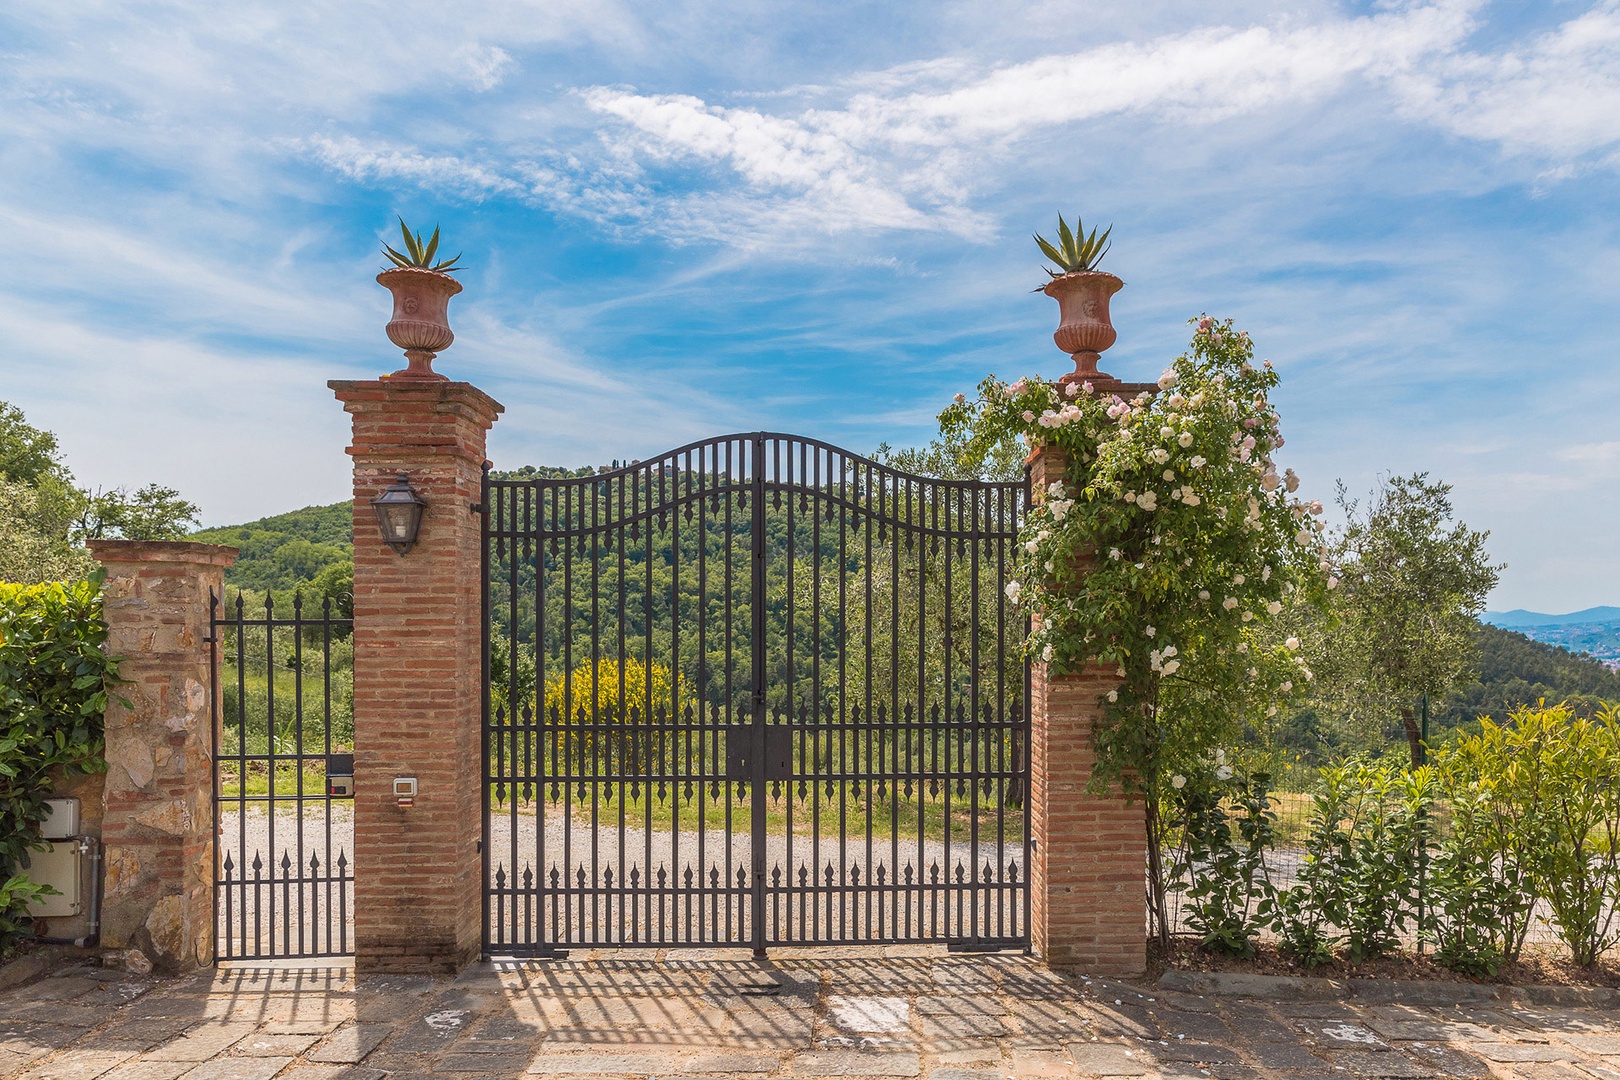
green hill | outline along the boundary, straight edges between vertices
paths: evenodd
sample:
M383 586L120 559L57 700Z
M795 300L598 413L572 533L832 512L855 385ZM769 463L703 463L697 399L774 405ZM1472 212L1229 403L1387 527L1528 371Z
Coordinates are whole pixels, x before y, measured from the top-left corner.
M195 541L230 545L241 549L236 563L226 571L225 580L230 586L255 590L289 591L315 580L327 567L348 562L352 559L351 503L342 502L324 506L315 506L242 524L201 530L190 537Z
M1620 701L1620 672L1613 671L1592 655L1533 640L1522 633L1482 623L1477 635L1481 657L1479 678L1452 697L1436 718L1443 727L1458 726L1485 714L1500 722L1516 707L1543 699L1551 703L1569 699L1584 713L1601 701Z
M1581 711L1589 711L1598 700L1620 701L1620 673L1609 669L1591 655L1533 640L1522 633L1482 623L1477 631L1480 654L1480 676L1433 713L1436 729L1460 727L1485 714L1502 721L1514 708L1543 699L1554 702L1572 698ZM306 508L240 525L201 530L192 539L235 546L242 550L237 563L225 573L228 585L260 591L288 592L313 582L330 567L348 563L352 556L351 508L348 502ZM498 476L518 479L585 475L594 470L531 466Z

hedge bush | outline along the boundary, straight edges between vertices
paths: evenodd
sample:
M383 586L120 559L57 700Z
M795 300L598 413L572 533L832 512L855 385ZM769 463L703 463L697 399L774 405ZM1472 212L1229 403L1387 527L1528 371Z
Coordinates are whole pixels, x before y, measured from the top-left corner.
M8 948L25 923L24 909L39 892L26 878L30 850L41 849L40 826L46 812L46 801L54 792L54 773L70 776L104 771L103 716L118 675L118 661L104 652L108 628L101 617L100 573L84 581L35 585L0 583L0 951Z
M1620 708L1610 705L1588 720L1561 706L1519 709L1505 726L1482 720L1480 732L1449 743L1430 764L1414 769L1395 762L1356 761L1320 770L1303 857L1292 884L1273 884L1277 860L1266 777L1225 768L1218 784L1184 782L1176 799L1181 858L1172 864L1171 889L1185 894L1184 918L1206 948L1232 955L1250 955L1260 929L1272 930L1282 950L1307 967L1328 961L1341 946L1354 964L1394 949L1410 928L1435 947L1438 962L1470 975L1490 975L1519 955L1539 901L1573 962L1587 967L1620 941Z

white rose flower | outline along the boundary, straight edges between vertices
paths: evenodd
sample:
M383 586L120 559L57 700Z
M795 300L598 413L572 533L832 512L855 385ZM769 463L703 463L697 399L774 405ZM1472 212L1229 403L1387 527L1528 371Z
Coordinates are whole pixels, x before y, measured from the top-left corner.
M1242 654L1246 654L1248 651L1248 647L1247 643L1239 643L1236 651Z
M958 393L953 396L956 404L964 404L966 399L964 393Z
M1169 676L1174 674L1179 668L1180 664L1180 660L1169 660L1163 664L1161 672L1163 676Z
M1206 601L1210 599L1210 594L1207 589L1200 589L1197 595L1199 599Z
M1179 447L1188 448L1193 444L1194 438L1192 432L1182 432L1177 439Z
M1228 611L1235 609L1240 602L1236 599L1228 596L1223 602L1223 608Z
M1150 512L1156 509L1156 504L1157 498L1155 493L1151 491L1146 491L1137 498L1136 503L1140 508Z
M1293 689L1293 685L1291 681L1285 681L1279 685L1281 690L1286 693L1291 691Z
M1234 773L1231 767L1223 764L1217 767L1215 771L1215 775L1218 780L1225 781L1231 779Z
M1252 621L1254 617L1252 610L1245 610L1242 614L1242 621L1247 622Z
M1014 581L1008 583L1005 588L1005 594L1009 600L1014 604L1019 603L1022 587L1020 582Z
M1202 468L1207 463L1207 459L1199 455L1195 455L1189 460L1192 467L1196 469Z
M1331 590L1336 588L1339 583L1339 579L1335 576L1330 575L1327 580L1327 588Z
M1280 602L1276 601L1272 601L1267 604L1267 610L1268 614L1275 616L1281 612L1282 606Z
M1117 690L1110 690L1106 696L1107 700L1112 703L1118 701L1118 694Z
M1174 789L1179 790L1184 788L1187 781L1185 775L1177 774L1171 778L1171 784Z
M1147 626L1144 632L1149 637L1154 637L1156 634L1156 628L1152 626Z
M1109 552L1109 558L1112 560L1118 560L1122 557L1120 549L1116 548L1111 548Z
M1239 573L1234 576L1233 580L1236 585L1242 585L1246 583L1246 578L1244 574Z
M1291 636L1285 640L1285 647L1292 651L1299 649L1301 644L1300 639L1295 636Z
M1174 429L1168 426L1162 426L1160 432L1160 437L1168 439L1175 435Z

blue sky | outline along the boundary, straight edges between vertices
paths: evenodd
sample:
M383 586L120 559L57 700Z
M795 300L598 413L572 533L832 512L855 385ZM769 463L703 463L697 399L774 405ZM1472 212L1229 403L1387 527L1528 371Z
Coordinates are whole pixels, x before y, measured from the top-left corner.
M939 406L986 374L1062 373L1031 230L1049 231L1059 210L1116 227L1107 266L1128 281L1113 307L1120 338L1102 366L1125 377L1152 377L1186 342L1186 319L1203 311L1236 318L1283 374L1284 457L1324 499L1338 478L1363 491L1382 473L1427 470L1453 483L1459 512L1509 565L1491 606L1561 611L1620 601L1620 372L1612 347L1620 300L1620 3L1105 3L765 4L743 0L648 3L265 0L71 3L12 0L0 17L0 311L0 395L60 435L75 473L96 486L167 482L199 502L212 525L346 497L345 418L324 383L394 370L377 246L398 212L466 253L465 292L451 304L457 342L435 366L484 387L509 408L490 444L496 464L580 464L647 455L693 437L760 426L817 435L860 450L926 441Z

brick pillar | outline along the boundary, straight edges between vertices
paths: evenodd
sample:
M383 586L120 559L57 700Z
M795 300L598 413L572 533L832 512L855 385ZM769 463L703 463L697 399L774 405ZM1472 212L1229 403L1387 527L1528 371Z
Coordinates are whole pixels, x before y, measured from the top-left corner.
M1044 664L1035 664L1032 678L1031 827L1035 848L1030 877L1033 916L1031 928L1035 950L1051 966L1126 977L1143 973L1146 965L1145 822L1141 800L1128 803L1121 795L1097 796L1085 792L1094 767L1092 729L1101 710L1100 699L1119 683L1113 669L1094 665L1077 674L1053 676ZM1047 484L1063 478L1066 459L1061 451L1044 446L1031 457L1031 484L1037 498L1043 498Z
M120 674L129 681L118 688L105 713L107 772L101 834L105 852L101 942L106 948L130 951L126 962L138 969L148 962L171 972L213 963L215 943L214 898L215 854L212 795L214 737L210 664L210 590L221 591L223 570L235 560L237 549L200 543L91 540L88 547L108 572L103 587L103 613L109 629L107 652L123 658Z
M479 500L486 434L504 407L468 383L386 380L330 382L352 420L354 556L355 868L356 969L361 972L454 973L476 957L481 947L481 863L477 848L481 830L481 520L470 508ZM415 548L403 556L383 544L370 502L402 472L428 504ZM394 777L415 777L419 785L413 806L400 806L391 789Z

